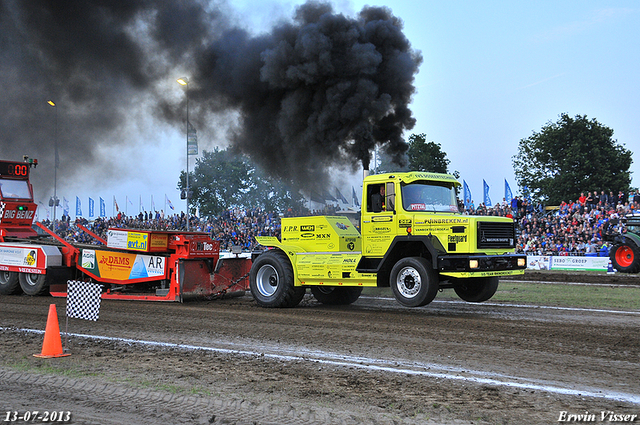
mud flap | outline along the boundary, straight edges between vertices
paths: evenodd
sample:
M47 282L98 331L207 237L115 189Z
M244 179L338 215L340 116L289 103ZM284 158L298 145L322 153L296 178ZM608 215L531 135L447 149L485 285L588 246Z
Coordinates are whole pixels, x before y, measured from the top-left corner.
M249 275L252 263L250 259L241 257L231 257L218 260L216 267L216 271L214 275L214 284L216 291L224 290L227 294L236 293L243 295L245 291L249 290Z
M205 297L212 294L214 288L212 276L213 271L207 260L197 259L195 260L183 259L178 260L178 274L180 285L180 302L201 298Z
M63 293L67 293L67 280L73 279L73 275L74 269L64 266L53 266L47 268L47 279L49 286L49 292L54 293L54 292Z

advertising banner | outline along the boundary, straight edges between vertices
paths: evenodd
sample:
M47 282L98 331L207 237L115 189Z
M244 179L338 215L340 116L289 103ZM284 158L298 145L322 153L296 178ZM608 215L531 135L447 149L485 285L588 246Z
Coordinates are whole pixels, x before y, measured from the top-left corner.
M37 262L38 250L36 249L0 246L0 264L11 266L24 266L35 267Z
M148 251L148 233L129 231L123 231L108 229L107 235L108 247L112 248L127 249L139 251Z
M607 257L570 256L531 256L527 255L527 270L553 270L576 271L602 271L606 272L608 270L609 258Z
M18 245L12 246L6 244L0 247L0 271L10 271L23 273L44 274L48 266L60 266L62 263L62 257L57 247L36 245L22 246Z
M87 249L83 249L81 257L81 266L96 277L121 281L140 279L150 280L163 278L165 273L166 258L159 256L151 256L132 253L128 253Z

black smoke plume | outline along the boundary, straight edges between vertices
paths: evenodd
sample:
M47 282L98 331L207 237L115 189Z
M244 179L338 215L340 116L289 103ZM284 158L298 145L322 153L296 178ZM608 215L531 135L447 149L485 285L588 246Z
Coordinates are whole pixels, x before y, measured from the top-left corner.
M330 166L368 167L371 150L378 144L400 163L407 148L402 134L413 127L415 121L408 106L415 91L413 81L423 57L413 49L402 31L402 23L388 8L366 7L355 18L336 13L328 3L309 2L299 7L291 20L276 26L269 32L254 36L231 18L233 12L226 4L200 1L144 0L132 1L110 0L0 0L0 71L4 77L0 119L2 158L13 159L27 153L40 158L53 158L52 126L53 112L43 103L50 98L65 108L65 120L59 120L58 144L62 163L74 162L75 167L61 167L59 173L71 174L80 168L111 161L100 157L101 147L117 144L139 116L146 115L184 126L184 104L170 101L165 88L188 69L191 119L199 129L209 127L225 136L233 148L245 153L269 173L304 188L327 180ZM218 127L220 117L233 113L235 120L223 132Z

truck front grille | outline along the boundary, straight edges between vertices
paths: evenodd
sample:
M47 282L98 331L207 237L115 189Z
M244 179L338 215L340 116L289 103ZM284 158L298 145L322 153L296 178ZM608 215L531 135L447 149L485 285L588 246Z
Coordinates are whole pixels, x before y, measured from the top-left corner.
M478 231L477 248L482 249L492 249L507 248L511 249L515 248L515 226L513 222L509 223L497 222L486 222L480 221L478 224Z

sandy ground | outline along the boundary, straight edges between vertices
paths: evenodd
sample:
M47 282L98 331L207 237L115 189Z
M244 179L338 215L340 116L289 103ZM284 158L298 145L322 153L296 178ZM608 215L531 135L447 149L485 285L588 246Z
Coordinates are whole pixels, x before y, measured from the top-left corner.
M11 411L63 412L67 423L86 424L445 424L558 424L574 415L594 415L592 423L609 423L607 414L640 415L640 312L522 307L490 302L481 304L439 301L418 309L403 308L392 298L363 297L349 307L325 307L308 296L298 308L273 310L258 307L250 296L216 301L181 304L103 301L98 322L68 319L70 357L43 360L31 356L41 351L49 304L56 304L64 343L66 300L47 297L0 296L0 424Z

